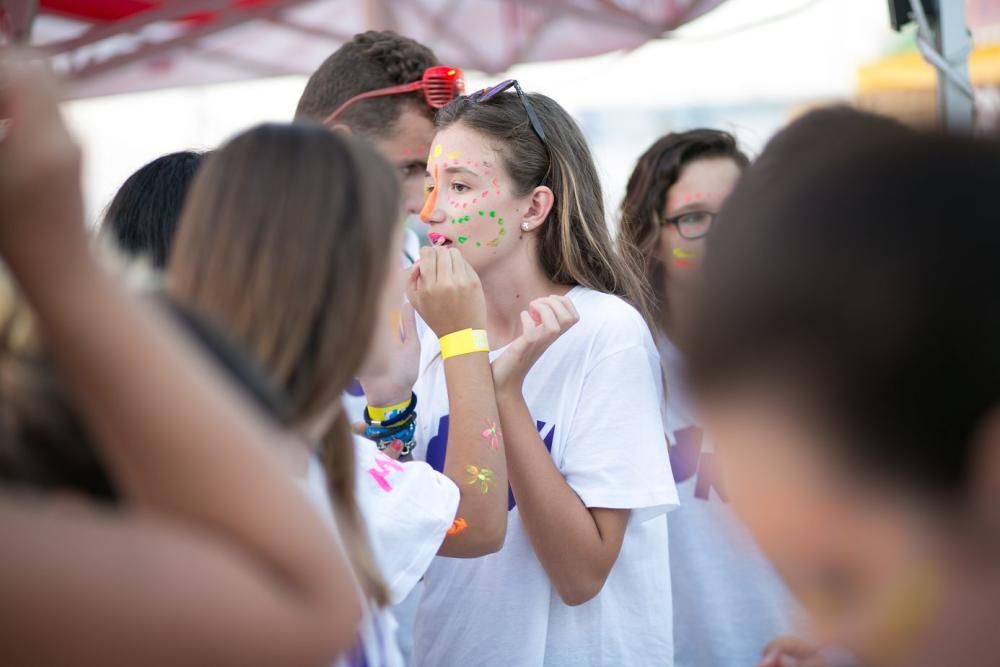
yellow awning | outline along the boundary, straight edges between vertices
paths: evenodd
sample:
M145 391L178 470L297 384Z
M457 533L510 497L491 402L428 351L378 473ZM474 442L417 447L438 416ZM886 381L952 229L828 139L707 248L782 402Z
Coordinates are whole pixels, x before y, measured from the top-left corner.
M858 73L858 94L895 90L908 91L920 91L933 90L936 86L936 70L922 58L918 51L914 50L890 56L861 67ZM974 87L1000 86L1000 44L977 47L969 57L970 78Z

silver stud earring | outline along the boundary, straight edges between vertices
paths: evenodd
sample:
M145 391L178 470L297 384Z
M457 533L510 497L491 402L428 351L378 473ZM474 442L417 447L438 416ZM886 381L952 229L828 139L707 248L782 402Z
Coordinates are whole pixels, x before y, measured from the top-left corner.
M521 229L526 232L530 230L530 224L526 222L522 222L521 225Z

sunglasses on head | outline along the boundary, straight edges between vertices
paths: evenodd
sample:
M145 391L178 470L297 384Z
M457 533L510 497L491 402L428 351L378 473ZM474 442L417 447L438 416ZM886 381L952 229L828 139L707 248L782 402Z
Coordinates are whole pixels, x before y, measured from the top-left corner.
M546 142L545 134L540 121L528 97L523 91L515 79L508 79L490 88L480 90L466 97L471 103L476 104L486 102L501 93L513 87L527 115L530 125L544 145Z
M460 68L445 66L434 66L425 70L420 81L364 92L349 99L328 116L323 122L328 125L332 123L348 108L354 104L365 99L422 91L426 102L431 108L438 109L443 107L456 98L464 93L464 85L463 72Z

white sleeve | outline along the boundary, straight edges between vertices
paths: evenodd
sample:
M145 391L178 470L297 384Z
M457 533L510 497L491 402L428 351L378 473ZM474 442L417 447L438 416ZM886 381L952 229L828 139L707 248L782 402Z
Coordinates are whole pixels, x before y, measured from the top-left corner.
M362 438L355 438L356 480L356 499L366 523L377 563L389 588L393 605L402 601L424 574L440 548L455 518L459 502L459 489L452 481L423 462L399 462L378 452L373 443Z
M604 357L585 376L560 466L567 481L587 507L633 509L632 521L644 521L673 509L679 502L671 470L661 413L662 385L658 358L640 345L633 345Z

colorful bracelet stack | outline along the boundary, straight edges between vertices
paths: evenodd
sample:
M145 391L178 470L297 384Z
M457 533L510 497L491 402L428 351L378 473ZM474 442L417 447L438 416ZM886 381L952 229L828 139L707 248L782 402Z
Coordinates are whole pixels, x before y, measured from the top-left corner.
M415 392L407 402L384 408L370 406L366 408L364 416L367 427L365 431L365 437L375 442L379 451L391 450L401 456L410 455L415 445L415 430L417 398Z

